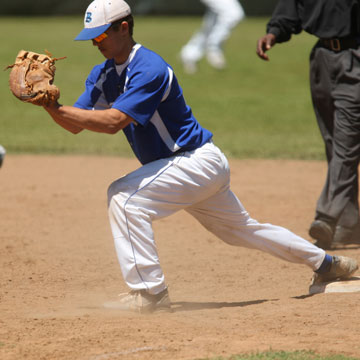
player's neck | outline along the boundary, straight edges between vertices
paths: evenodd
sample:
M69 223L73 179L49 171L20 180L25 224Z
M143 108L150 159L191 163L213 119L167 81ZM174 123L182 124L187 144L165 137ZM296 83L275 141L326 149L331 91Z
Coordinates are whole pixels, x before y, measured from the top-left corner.
M114 57L114 60L116 65L120 65L126 62L133 48L133 47L136 43L131 37L128 42L124 45L124 47L119 55Z

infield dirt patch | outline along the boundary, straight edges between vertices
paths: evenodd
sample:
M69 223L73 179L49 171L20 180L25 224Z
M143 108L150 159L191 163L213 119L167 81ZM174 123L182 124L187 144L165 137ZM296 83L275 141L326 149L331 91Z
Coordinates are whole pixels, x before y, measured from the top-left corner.
M146 315L124 314L102 308L102 303L127 290L121 276L107 219L106 198L107 187L114 180L139 166L136 160L108 157L17 156L7 155L0 174L0 359L93 360L136 359L183 360L271 350L313 350L320 354L343 354L360 358L360 293L330 293L308 296L308 287L312 272L308 267L285 262L262 252L226 245L204 229L184 211L154 223L157 245L175 311L171 314ZM321 162L287 161L231 160L232 188L255 220L284 226L309 240L307 229L313 218L315 205L325 177L326 164ZM360 261L360 250L355 245L329 253L355 257Z

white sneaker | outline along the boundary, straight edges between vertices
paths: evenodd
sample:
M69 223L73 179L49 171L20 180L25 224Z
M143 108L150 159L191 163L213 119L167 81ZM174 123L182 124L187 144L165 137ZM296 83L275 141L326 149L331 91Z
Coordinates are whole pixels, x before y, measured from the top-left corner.
M190 74L191 75L196 73L198 69L197 68L197 64L193 62L183 62L183 69L186 74Z
M194 61L189 60L184 58L184 57L180 55L180 59L182 63L184 72L191 75L196 73L198 69L197 67L197 63Z
M207 52L206 56L207 60L211 66L215 68L215 69L222 70L226 67L226 61L223 53L219 50L211 50Z
M170 299L167 288L158 294L154 295L150 294L145 290L133 290L128 293L124 294L120 294L118 299L114 301L107 302L103 304L105 308L123 311L135 312L141 314L157 312L172 312Z
M196 73L198 69L197 66L197 62L193 57L188 55L187 52L182 50L179 55L178 57L181 62L183 66L183 69L186 74L194 74Z

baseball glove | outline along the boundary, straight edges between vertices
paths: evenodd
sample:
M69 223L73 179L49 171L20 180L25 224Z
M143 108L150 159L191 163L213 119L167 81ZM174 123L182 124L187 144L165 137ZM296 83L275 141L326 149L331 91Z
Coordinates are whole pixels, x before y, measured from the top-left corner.
M14 64L7 67L6 69L12 68L10 73L9 82L10 89L15 96L22 101L41 106L47 106L57 101L60 96L60 90L53 84L55 73L55 61L66 58L52 58L48 52L46 55L28 51L21 50L17 56Z

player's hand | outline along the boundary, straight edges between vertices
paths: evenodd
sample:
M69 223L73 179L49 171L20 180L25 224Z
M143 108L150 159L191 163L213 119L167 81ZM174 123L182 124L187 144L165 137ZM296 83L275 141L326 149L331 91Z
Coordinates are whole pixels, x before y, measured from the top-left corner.
M259 57L264 60L268 61L269 59L268 55L265 53L269 50L274 46L276 42L276 38L274 34L268 33L270 34L267 34L258 40L256 52Z

